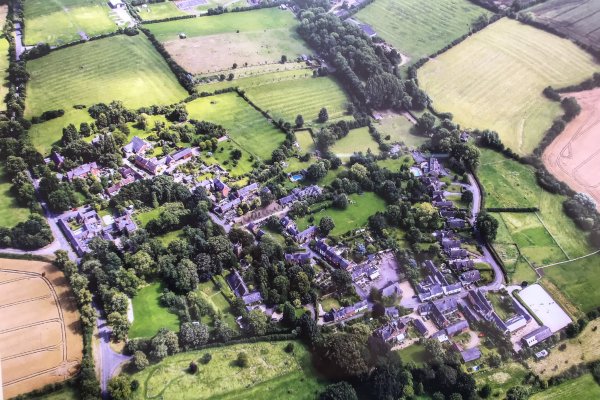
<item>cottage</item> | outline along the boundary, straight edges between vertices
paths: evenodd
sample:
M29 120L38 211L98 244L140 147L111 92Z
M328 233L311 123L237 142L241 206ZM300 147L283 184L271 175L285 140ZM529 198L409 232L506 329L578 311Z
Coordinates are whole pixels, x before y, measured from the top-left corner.
M480 358L481 356L481 352L479 348L477 347L473 347L475 348L465 350L460 353L462 358L465 363L468 362L474 361Z
M447 296L459 293L462 291L462 287L460 283L457 283L453 284L445 286L442 288L445 295Z
M163 160L157 160L157 158L146 159L140 155L136 155L134 162L138 166L153 175L157 175L161 173L165 168Z
M545 326L542 326L537 329L526 335L521 339L526 346L531 347L547 339L553 335L549 327Z
M427 336L428 334L428 329L420 319L417 318L412 320L413 325L419 334L423 336Z
M187 148L179 150L173 154L166 157L165 162L168 165L172 164L172 163L184 160L188 160L192 158L193 154L193 149L191 148Z
M122 0L109 0L108 2L111 8L116 9L121 9L125 8L125 5Z
M237 190L236 195L238 197L244 198L258 191L259 187L259 183L254 183Z
M446 222L446 227L449 229L464 229L466 226L466 221L462 219L458 218L449 218Z
M126 156L127 157L131 155L142 155L151 149L152 145L148 142L142 139L135 135L132 140L128 144L123 147L123 150Z
M470 259L457 259L453 260L450 260L448 263L449 267L457 271L468 271L473 269L474 267L474 261Z
M462 283L464 286L469 285L477 282L481 280L481 275L479 271L477 270L471 270L460 274L459 279Z
M436 208L443 209L449 209L454 208L454 204L452 201L448 200L444 200L440 201L433 201L432 203Z
M86 164L82 165L68 172L67 173L67 180L72 181L75 179L83 179L89 176L97 177L100 171L98 167L96 162Z
M292 263L305 264L310 263L311 258L311 254L307 252L303 253L286 253L285 256L285 260L288 262Z
M52 152L51 157L51 159L54 163L57 168L59 168L63 166L65 160L63 156L60 153L56 152Z
M374 336L379 338L388 343L394 344L402 342L406 336L407 324L400 320L396 321L393 321L385 325L378 329L374 332Z
M234 270L227 278L227 282L234 293L236 297L242 298L242 299L247 307L252 307L258 304L262 303L262 297L260 292L256 291L250 292L250 291L243 279L237 270Z
M229 194L231 189L224 183L218 178L214 178L213 183L214 191L221 194L223 197L227 197Z
M302 231L297 233L295 236L295 240L299 243L304 243L316 236L316 235L318 231L317 227L311 225L306 229Z
M324 240L321 240L317 242L315 249L318 253L325 258L325 260L331 264L335 267L344 269L348 269L352 264L351 262L345 259L336 253L334 248L326 244Z
M455 336L468 330L469 329L469 325L467 321L465 320L461 320L447 327L445 331L448 336L451 337Z

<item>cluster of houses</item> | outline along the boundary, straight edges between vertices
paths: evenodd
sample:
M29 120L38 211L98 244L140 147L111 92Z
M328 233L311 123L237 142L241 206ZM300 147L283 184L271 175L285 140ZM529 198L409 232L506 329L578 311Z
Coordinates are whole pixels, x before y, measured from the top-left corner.
M279 220L283 230L283 234L293 238L296 242L301 244L305 243L315 237L318 233L318 227L311 225L301 231L297 227L294 221L285 216Z
M227 278L227 282L236 297L241 298L246 306L247 310L249 311L253 309L262 304L263 300L261 293L258 291L250 291L244 280L238 271L234 270Z
M258 196L260 189L259 183L253 183L241 188L237 190L233 190L217 177L212 180L211 185L202 185L211 192L216 193L223 199L214 206L213 211L218 215L229 220L233 220L237 215L237 208L244 203L250 203ZM262 190L269 190L267 187Z
M83 206L79 208L65 213L58 218L57 223L60 228L63 232L78 256L82 256L89 251L89 243L93 238L98 237L115 243L117 247L121 247L121 238L130 234L137 230L137 226L131 217L131 210L129 210L122 215L115 217L108 215L101 218L97 212L90 206Z
M290 194L278 200L279 204L283 206L291 206L295 202L303 200L310 197L317 197L321 195L323 191L323 189L317 185L313 185L303 188L296 188L292 190Z

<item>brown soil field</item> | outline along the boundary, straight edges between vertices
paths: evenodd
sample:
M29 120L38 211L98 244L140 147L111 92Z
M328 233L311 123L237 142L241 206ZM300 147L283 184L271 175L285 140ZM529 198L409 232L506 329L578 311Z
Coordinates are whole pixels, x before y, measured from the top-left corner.
M600 157L600 89L568 94L564 96L575 97L582 108L581 112L545 150L542 158L545 166L556 178L566 183L575 191L586 193L594 198L600 210Z
M3 389L5 398L10 398L50 384L68 379L78 370L82 358L83 344L81 333L80 317L69 284L63 273L49 263L35 261L0 259L0 363Z

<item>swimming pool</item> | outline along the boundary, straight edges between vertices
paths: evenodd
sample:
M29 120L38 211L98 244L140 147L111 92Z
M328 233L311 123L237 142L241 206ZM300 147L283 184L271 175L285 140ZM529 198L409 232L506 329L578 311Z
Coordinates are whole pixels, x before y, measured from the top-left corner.
M293 182L299 181L303 179L305 177L301 174L294 174L296 175L292 175L290 179Z

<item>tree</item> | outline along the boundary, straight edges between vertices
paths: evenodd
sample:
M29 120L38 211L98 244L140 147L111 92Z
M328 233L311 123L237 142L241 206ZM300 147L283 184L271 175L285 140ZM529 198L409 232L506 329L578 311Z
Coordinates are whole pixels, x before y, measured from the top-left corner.
M428 112L425 112L421 117L417 119L417 121L416 125L417 129L421 134L425 134L429 133L434 126L435 124L435 117Z
M121 314L117 312L113 312L108 315L107 320L112 329L112 337L114 341L120 341L126 339L130 324L126 316Z
M485 212L482 212L478 214L476 222L476 228L482 236L486 242L490 243L494 241L497 234L497 230L499 225L497 220L491 215Z
M328 216L323 216L325 217L322 217L319 223L319 230L323 236L326 236L335 228L335 224L332 218Z
M327 122L329 118L328 111L324 106L319 112L318 117L318 121L319 123L323 123Z
M492 393L492 388L490 384L485 384L484 387L483 385L479 391L479 393L480 397L484 399L488 398Z
M169 265L171 266L164 267L163 272L170 286L175 292L182 293L186 293L195 290L199 280L196 265L191 261L187 259L184 259L175 266Z
M283 64L287 62L287 57L286 55L282 55L281 58L281 63Z
M339 209L343 210L347 208L348 206L348 198L345 193L334 195L332 203L333 207Z
M251 310L246 319L247 321L247 329L250 334L254 336L261 336L265 334L267 329L267 320L265 315L260 309Z
M470 190L466 190L462 193L461 198L461 200L466 203L470 205L473 201L473 194Z
M296 118L295 120L295 124L297 128L301 128L304 124L304 120L303 116L299 114Z
M343 381L338 383L329 385L319 396L319 400L358 400L357 394L352 386L346 382Z
M245 352L241 352L237 354L236 365L240 367L241 368L245 368L249 366L249 358L247 353Z
M561 105L563 108L565 113L563 119L568 122L574 119L581 112L581 108L577 101L574 97L567 97L561 101Z
M131 383L129 378L125 375L120 375L111 379L108 384L108 390L110 397L114 400L130 400L132 397Z
M334 286L339 293L344 294L348 293L352 287L352 277L348 271L341 269L335 269L331 274L331 280Z
M321 369L333 378L354 378L370 370L367 362L368 352L362 336L346 333L335 333L327 336L319 345L318 351L316 353L320 359Z
M149 362L144 352L143 352L139 350L135 352L133 356L132 363L134 367L137 371L141 371L145 369L145 368L149 366Z
M287 302L285 302L283 306L283 317L282 321L285 325L290 326L294 326L296 322L296 320L295 309L291 303Z
M187 351L193 349L197 349L208 341L209 335L208 329L205 325L200 323L196 324L190 322L186 322L181 325L179 335L179 342L182 347Z
M310 180L316 182L320 180L326 176L327 174L327 170L323 162L317 162L311 165L310 165L307 171L306 177Z
M509 389L506 394L506 400L523 400L527 399L528 395L528 391L525 387L519 386L514 386Z

